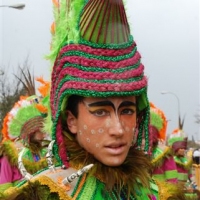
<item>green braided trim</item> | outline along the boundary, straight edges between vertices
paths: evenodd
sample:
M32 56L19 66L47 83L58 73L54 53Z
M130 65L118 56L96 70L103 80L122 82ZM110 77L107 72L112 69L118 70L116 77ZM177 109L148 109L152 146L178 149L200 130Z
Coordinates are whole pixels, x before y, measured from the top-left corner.
M78 56L90 59L95 59L107 61L112 61L117 62L123 60L128 59L132 57L133 57L137 50L137 49L136 45L133 50L134 51L132 51L128 54L114 57L102 56L95 55L91 55L91 54L76 50L67 51L66 53L63 53L61 57L74 56Z
M111 49L125 49L131 46L132 45L134 40L132 35L129 36L129 41L127 43L117 44L99 44L87 41L82 38L81 37L78 43L79 44L80 44L92 47L93 48ZM77 44L72 41L69 42L68 40L67 42L63 43L62 47L67 46L70 44Z
M122 91L120 92L116 91L103 92L87 90L69 89L66 90L61 94L59 104L58 111L55 118L56 122L57 122L58 117L59 117L62 104L62 103L64 99L65 98L70 95L70 96L76 94L74 95L79 95L85 97L103 97L120 96L132 96L130 95L138 96L140 95L148 89L145 87L143 88L138 90L130 91Z
M137 143L136 144L139 149L141 148L143 136L143 133L145 133L145 147L144 149L145 153L148 153L149 147L149 135L148 126L149 122L150 108L148 99L147 95L142 95L141 94L142 98L146 98L145 99L141 99L142 103L141 104L145 102L147 102L146 109L144 111L145 113L143 115L144 117L142 121L140 122L138 130L139 130L137 141ZM144 108L144 106L139 104L138 106L138 110L143 110Z
M105 79L107 80L103 79L105 80L92 80L92 83L91 80L88 80L80 78L73 77L68 75L69 76L67 76L61 80L57 88L56 97L57 95L57 94L64 83L71 81L82 82L89 83L104 84L102 83L115 84L116 82L116 80L111 80ZM117 83L126 83L137 82L141 80L143 78L141 77L137 77L133 78L126 79L126 80L125 82L122 78L121 80L117 80ZM87 88L84 89L87 90Z
M64 64L63 68L72 67L74 67L83 71L94 72L106 72L110 71L108 72L112 71L114 73L120 73L131 70L131 69L135 69L140 65L140 61L137 62L137 63L131 66L124 67L124 68L113 69L109 69L101 68L99 71L99 68L95 67L84 67L84 66L72 63L68 63Z

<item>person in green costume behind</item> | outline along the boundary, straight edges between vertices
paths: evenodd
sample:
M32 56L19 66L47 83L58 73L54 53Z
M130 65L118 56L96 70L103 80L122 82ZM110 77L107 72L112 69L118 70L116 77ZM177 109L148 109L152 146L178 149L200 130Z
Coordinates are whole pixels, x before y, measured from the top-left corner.
M185 195L187 200L198 200L198 197L195 190L196 185L194 181L194 178L192 174L192 156L190 155L187 156L186 154L187 146L187 138L184 131L183 130L183 123L180 123L180 125L178 129L173 130L173 131L168 140L168 146L169 144L172 148L174 153L174 159L176 164L178 175L178 183L183 187L185 191Z
M7 192L7 198L19 200L25 199L48 200L98 200L102 199L107 200L117 199L157 200L178 199L183 200L184 197L179 189L167 183L161 183L153 181L150 176L151 164L146 155L150 153L148 128L149 124L149 103L147 95L147 78L144 74L144 68L135 42L131 34L123 2L122 0L90 0L58 1L54 0L54 7L55 21L52 27L53 38L51 48L52 52L49 57L53 62L51 89L50 97L52 128L52 138L55 142L52 150L56 158L60 163L60 167L51 166L38 173L27 181ZM144 152L140 148L144 132L145 143Z

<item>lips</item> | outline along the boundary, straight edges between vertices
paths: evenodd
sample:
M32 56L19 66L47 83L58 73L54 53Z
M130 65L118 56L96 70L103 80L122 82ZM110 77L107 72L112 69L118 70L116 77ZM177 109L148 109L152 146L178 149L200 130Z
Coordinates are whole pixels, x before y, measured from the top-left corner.
M105 146L106 151L111 154L116 155L123 153L125 149L126 145L123 143L119 143L121 144L110 144Z

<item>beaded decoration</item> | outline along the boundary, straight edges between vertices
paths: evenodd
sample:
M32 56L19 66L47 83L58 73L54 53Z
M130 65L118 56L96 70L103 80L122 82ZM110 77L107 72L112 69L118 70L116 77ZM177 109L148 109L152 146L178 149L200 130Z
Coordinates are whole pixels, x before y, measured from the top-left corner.
M131 34L126 14L122 0L87 0L89 1L81 0L66 1L64 0L54 0L54 12L55 20L52 25L52 36L51 53L48 58L54 62L52 72L52 81L50 97L51 112L53 121L52 134L52 139L56 141L54 148L54 153L57 158L61 160L66 167L70 166L67 160L67 149L62 144L64 140L63 131L61 123L61 112L65 110L68 97L73 94L88 97L134 96L137 96L138 110L138 114L141 118L139 127L139 131L137 145L140 146L142 142L142 134L144 131L146 140L145 147L145 151L149 152L149 138L148 134L149 112L149 105L147 95L147 78L144 74L144 67L141 61L141 56L137 49L136 44Z

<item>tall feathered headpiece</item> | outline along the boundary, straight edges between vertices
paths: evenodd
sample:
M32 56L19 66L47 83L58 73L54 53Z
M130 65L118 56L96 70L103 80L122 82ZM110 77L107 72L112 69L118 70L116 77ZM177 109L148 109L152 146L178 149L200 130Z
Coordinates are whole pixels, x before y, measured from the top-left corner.
M61 112L65 110L68 97L73 94L88 97L133 96L137 96L138 108L138 115L140 115L139 135L137 142L139 147L142 142L142 132L144 131L146 140L145 151L149 151L148 125L149 121L149 105L147 95L147 79L144 75L144 67L141 61L141 56L137 49L136 44L131 34L123 2L122 0L53 0L55 21L52 26L52 36L51 53L49 57L53 62L51 91L50 100L53 124L52 132L54 141L56 139L56 144L54 147L54 152L59 160L59 156L66 167L70 166L67 160L67 147L63 145L64 137L62 132L61 117Z

